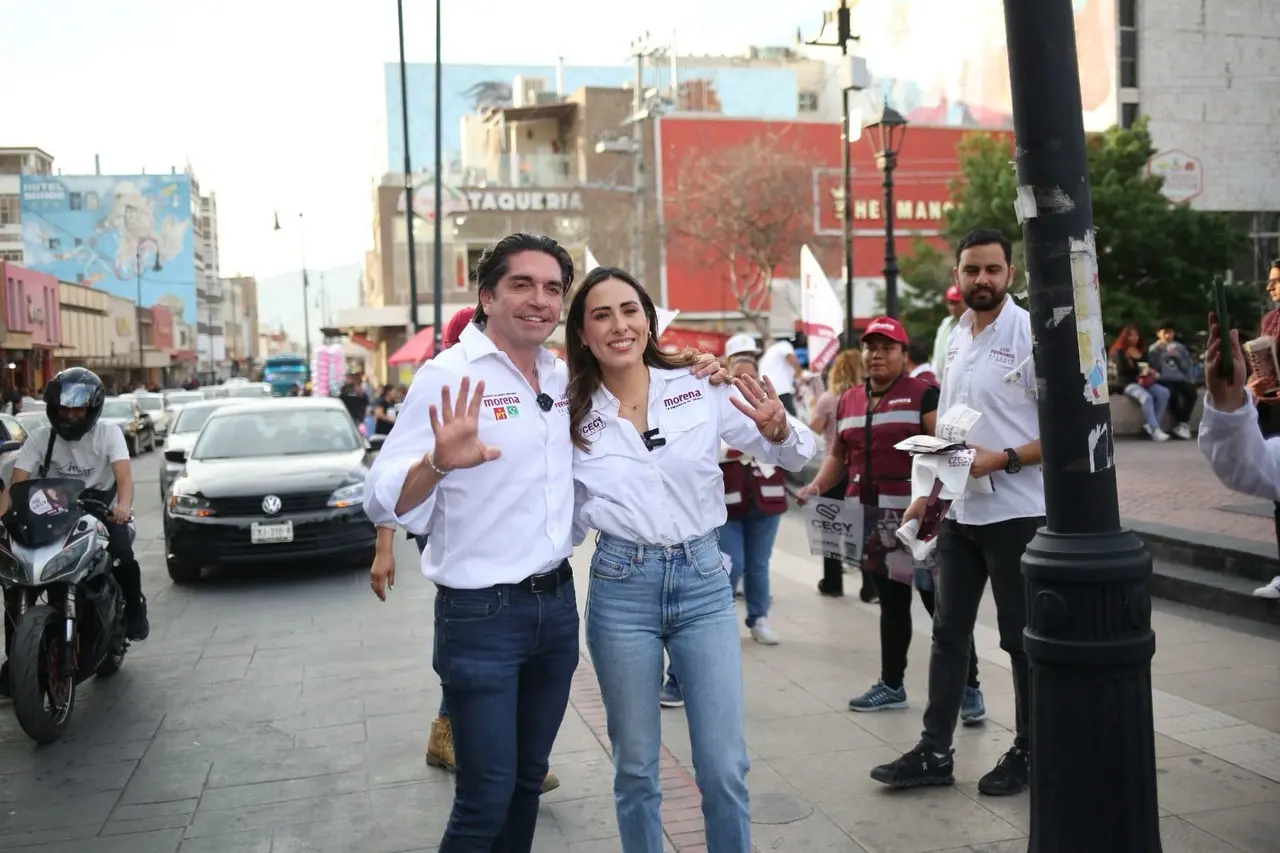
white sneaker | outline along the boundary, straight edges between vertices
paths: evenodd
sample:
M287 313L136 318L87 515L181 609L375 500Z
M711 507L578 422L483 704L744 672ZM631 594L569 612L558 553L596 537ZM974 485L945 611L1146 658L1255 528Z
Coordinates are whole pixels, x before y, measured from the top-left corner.
M1280 600L1280 576L1277 576L1268 584L1255 590L1252 594L1256 597L1275 600Z
M757 642L764 645L775 645L780 641L777 635L770 626L767 619L762 617L756 621L750 629L751 636Z
M1187 423L1178 423L1173 430L1174 435L1181 439L1188 440L1192 439L1192 433Z
M1170 436L1158 427L1153 428L1149 425L1144 425L1143 428L1150 438L1157 442L1164 442L1169 440Z

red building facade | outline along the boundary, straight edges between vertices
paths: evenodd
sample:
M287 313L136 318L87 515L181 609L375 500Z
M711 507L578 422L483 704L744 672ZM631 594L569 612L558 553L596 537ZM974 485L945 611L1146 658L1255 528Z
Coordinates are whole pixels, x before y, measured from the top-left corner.
M831 279L843 278L842 224L840 217L842 166L838 124L676 116L659 119L657 131L659 206L664 222L687 212L690 172L712 152L761 147L762 141L801 167L795 171L795 180L807 182L807 192L785 192L782 203L795 210L805 237ZM971 129L908 127L895 172L894 241L899 256L908 255L917 238L942 249L943 214L951 207L951 185L960 175L956 147ZM664 239L663 296L667 307L703 319L738 309L726 261L712 261L692 248L689 240L668 234ZM854 278L860 288L882 284L884 245L883 177L867 138L851 143ZM774 271L776 279L798 278L799 250ZM695 204L709 204L704 197Z

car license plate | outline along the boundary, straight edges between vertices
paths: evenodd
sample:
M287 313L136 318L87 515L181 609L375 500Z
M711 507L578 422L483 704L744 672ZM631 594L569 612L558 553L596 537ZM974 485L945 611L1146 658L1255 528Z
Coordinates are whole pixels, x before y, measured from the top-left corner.
M251 540L252 544L285 543L293 542L293 526L291 520L280 523L252 523L251 528Z

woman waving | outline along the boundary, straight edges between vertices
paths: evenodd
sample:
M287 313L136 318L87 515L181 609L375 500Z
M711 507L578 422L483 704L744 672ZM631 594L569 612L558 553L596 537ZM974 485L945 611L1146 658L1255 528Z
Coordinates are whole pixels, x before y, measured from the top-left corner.
M650 297L633 277L617 268L596 268L584 278L569 307L566 329L570 415L581 526L598 529L587 612L587 641L603 694L615 768L615 800L623 853L659 853L663 848L659 789L660 709L653 695L661 683L664 648L681 678L710 853L747 853L751 850L740 642L734 599L715 531L727 521L720 461L720 443L797 472L817 452L813 433L787 414L773 389L748 377L734 379L734 388L714 387L665 357L657 346L656 313Z

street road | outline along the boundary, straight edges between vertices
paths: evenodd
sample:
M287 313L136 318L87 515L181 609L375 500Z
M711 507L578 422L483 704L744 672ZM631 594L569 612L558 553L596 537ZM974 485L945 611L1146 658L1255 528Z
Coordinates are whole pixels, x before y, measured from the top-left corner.
M387 605L371 596L365 571L323 566L219 573L192 587L174 587L164 573L157 482L159 453L137 459L139 546L153 624L151 639L134 647L116 678L83 684L75 717L65 741L37 750L22 734L6 704L0 705L0 850L27 853L424 853L439 842L452 792L450 776L425 767L421 753L440 692L430 667L432 587L418 573L413 545L401 542L399 581ZM995 800L977 795L975 781L1009 745L1013 716L1011 679L998 643L990 600L984 604L977 640L990 717L986 725L958 733L956 788L889 794L866 777L870 767L912 746L920 731L928 658L928 619L918 607L907 684L913 703L909 711L863 715L848 713L844 703L879 677L877 610L852 598L828 601L814 594L820 563L807 555L802 525L790 517L782 525L773 563L773 620L783 644L767 648L743 639L754 838L759 850L1012 853L1026 851L1029 796ZM1280 820L1280 632L1157 602L1158 655L1153 668L1164 853L1272 852ZM536 849L540 853L618 853L602 707L590 663L583 661L552 761L564 784L545 798ZM684 716L664 711L664 817L671 851L705 851ZM589 546L574 557L583 591Z

